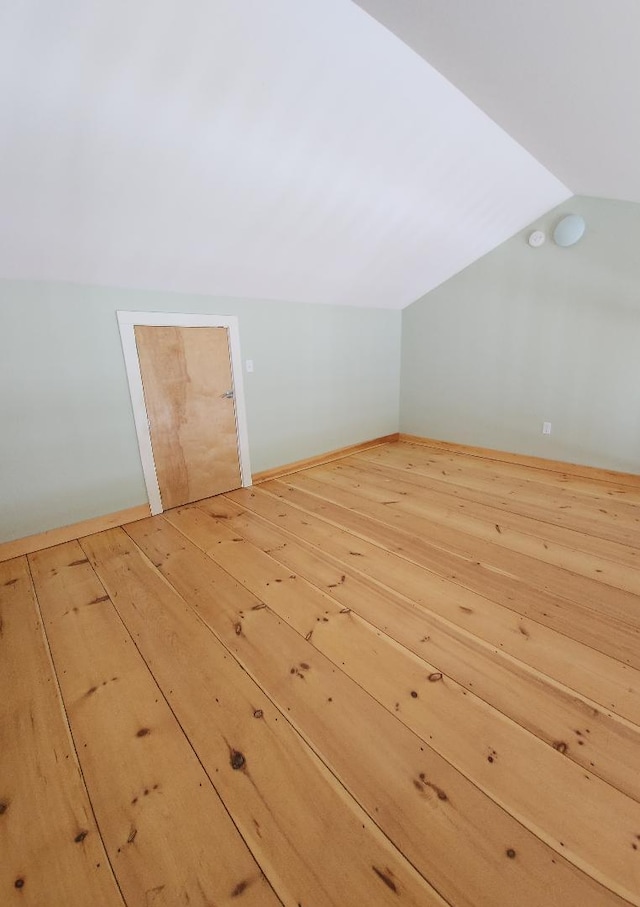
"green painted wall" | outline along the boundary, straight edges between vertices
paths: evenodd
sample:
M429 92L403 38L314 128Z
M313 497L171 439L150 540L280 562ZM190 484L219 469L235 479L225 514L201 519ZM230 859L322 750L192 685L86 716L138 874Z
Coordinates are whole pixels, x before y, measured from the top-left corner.
M239 316L242 357L254 360L255 372L244 375L252 471L258 471L398 430L401 312L333 306L315 306L100 288L61 284L0 281L0 542L144 503L146 499L115 310L232 314Z
M403 432L625 471L640 473L640 205L576 196L402 312L403 324L400 425ZM554 226L565 212L583 214L588 230L578 245L562 249L549 238ZM533 227L547 230L547 243L536 250L526 242ZM542 421L552 422L552 436L541 435Z

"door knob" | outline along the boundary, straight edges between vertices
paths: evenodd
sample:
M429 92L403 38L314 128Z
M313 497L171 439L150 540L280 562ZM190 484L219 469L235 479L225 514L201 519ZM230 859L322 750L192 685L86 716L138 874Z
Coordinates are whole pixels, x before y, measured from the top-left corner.
M221 395L221 398L232 399L234 398L234 392L232 388Z

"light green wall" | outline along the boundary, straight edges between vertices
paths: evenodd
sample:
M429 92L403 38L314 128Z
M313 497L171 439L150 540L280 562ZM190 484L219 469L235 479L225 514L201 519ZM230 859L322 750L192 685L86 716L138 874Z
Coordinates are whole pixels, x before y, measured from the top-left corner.
M400 423L402 432L632 472L640 472L640 205L576 196L402 312L403 332ZM563 213L583 214L588 228L579 244L565 249L556 246L549 236ZM526 240L533 227L547 230L547 243L536 250L529 247ZM544 420L552 422L552 436L544 438L540 431Z
M401 316L399 312L345 307L300 305L77 286L65 284L0 281L0 542L144 503L146 499L115 310L169 311L239 315L242 358L254 360L255 372L244 375L251 463L254 472L397 431Z

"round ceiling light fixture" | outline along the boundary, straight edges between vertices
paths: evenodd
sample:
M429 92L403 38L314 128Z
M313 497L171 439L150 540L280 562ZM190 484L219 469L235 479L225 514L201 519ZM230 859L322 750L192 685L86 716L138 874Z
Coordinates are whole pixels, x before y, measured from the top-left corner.
M584 218L579 215L573 214L569 214L562 218L556 226L554 231L553 238L556 244L562 247L568 247L573 245L581 239L586 229Z

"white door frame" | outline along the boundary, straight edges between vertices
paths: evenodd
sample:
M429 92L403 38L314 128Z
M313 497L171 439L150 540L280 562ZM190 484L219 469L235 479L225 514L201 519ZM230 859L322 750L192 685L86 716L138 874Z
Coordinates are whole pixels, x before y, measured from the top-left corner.
M191 327L225 327L228 332L234 400L240 471L243 488L252 484L249 454L249 447L242 373L238 320L237 316L146 312L117 311L117 315L133 409L135 425L145 481L152 516L161 513L163 509L153 453L134 329L136 325Z

